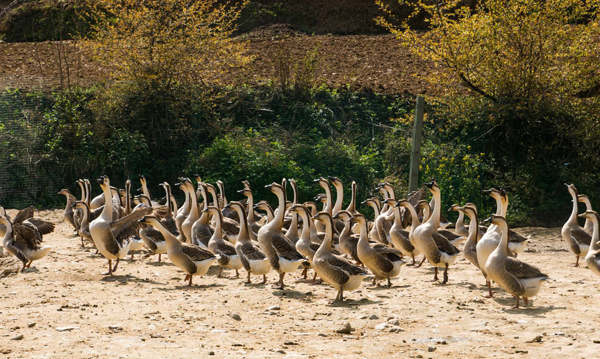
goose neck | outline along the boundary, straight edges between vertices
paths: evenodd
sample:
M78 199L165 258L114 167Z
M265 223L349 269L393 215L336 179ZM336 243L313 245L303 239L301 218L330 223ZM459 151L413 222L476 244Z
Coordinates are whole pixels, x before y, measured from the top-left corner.
M578 207L577 193L575 191L569 190L572 196L572 203L573 203L571 215L569 219L569 222L572 223L577 223Z
M336 189L336 201L331 214L334 215L338 213L342 208L343 202L344 193L343 192L343 187L342 183L334 182L334 186Z
M433 192L434 205L432 214L428 221L430 223L435 227L433 228L438 228L439 226L440 219L441 213L441 194L439 188L435 188Z

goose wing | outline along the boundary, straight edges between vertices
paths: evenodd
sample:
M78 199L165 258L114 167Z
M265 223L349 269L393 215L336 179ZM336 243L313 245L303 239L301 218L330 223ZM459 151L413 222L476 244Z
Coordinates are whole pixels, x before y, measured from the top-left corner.
M136 234L138 229L140 225L139 220L146 215L152 213L152 208L146 207L142 207L135 210L128 215L110 223L110 229L113 235L117 241L121 242L125 239Z
M438 229L438 233L445 237L448 241L451 241L461 237L461 236L451 231L447 230L443 229L445 230L440 229L439 231Z
M304 257L298 252L293 244L286 237L281 234L276 234L272 236L272 244L277 252L279 256L280 256L289 260L300 259L304 259Z
M372 245L372 248L376 250L380 255L385 256L388 260L393 261L397 261L402 259L402 252L390 246L384 245L380 243L375 243L377 244Z
M194 244L182 243L182 249L183 253L187 255L192 261L201 261L212 258L216 258L214 254Z
M233 235L237 236L239 233L240 227L239 229L239 224L234 220L230 218L224 217L222 222L223 232L227 234L228 235Z
M571 230L571 234L572 238L574 238L578 244L590 245L591 241L591 235L581 227L577 226Z
M524 242L529 240L528 238L514 231L509 229L509 242L515 243L519 243Z
M38 229L33 226L25 224L13 224L13 230L15 234L15 245L19 247L24 247L20 249L26 249L35 250L41 242L41 236Z
M165 227L170 232L176 236L180 235L179 234L179 232L178 232L175 220L171 217L166 217L161 219L161 222Z
M329 264L342 270L350 275L366 274L366 271L358 266L353 264L349 262L343 258L335 255L331 255L326 258Z
M52 223L41 219L35 218L30 218L26 220L25 219L24 223L27 222L34 226L39 230L41 235L43 235L48 234L53 232L56 226Z
M245 242L239 246L241 252L243 256L249 260L262 260L266 258L266 256L260 249L255 246L250 242Z
M217 247L219 251L228 256L233 256L237 254L235 250L235 246L228 241L222 240L217 242Z
M25 220L33 217L34 213L34 208L30 206L30 207L25 208L20 210L15 217L13 221L13 225L20 224Z
M548 275L543 273L536 267L523 262L515 258L507 257L506 262L506 270L519 279L544 278L548 278Z
M440 251L445 253L449 255L454 255L459 253L460 251L453 245L442 235L436 232L432 234L432 238L434 241L439 250Z

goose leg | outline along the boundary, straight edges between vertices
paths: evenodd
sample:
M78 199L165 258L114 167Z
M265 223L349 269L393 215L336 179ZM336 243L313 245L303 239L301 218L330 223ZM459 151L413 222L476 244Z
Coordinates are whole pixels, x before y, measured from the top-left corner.
M132 249L131 254L130 261L133 261L134 259L134 252Z
M238 269L235 269L236 274L236 278L239 278L239 273Z
M266 274L263 274L263 282L260 284L266 284L267 280L266 278Z
M308 269L309 268L305 267L301 275L302 275L304 280L308 279L307 278L307 273Z
M121 259L117 258L116 263L113 269L111 270L114 272L116 271L119 263L119 260Z
M486 281L486 285L488 286L488 295L484 296L486 298L493 298L493 293L491 289L491 281L487 280L489 281Z
M388 287L389 289L392 285L389 277L387 279L388 283Z
M161 260L161 255L159 252L159 257L158 261L160 264Z
M23 262L23 266L20 272L22 273L24 270L25 269L26 269L27 262L25 262L27 261Z
M188 286L192 286L192 280L193 276L191 273L189 276L189 281Z
M414 254L411 254L412 259L412 263L406 265L409 266L415 266L416 264L415 258Z
M81 246L84 247L85 247L83 237L79 237L81 238Z
M448 263L445 263L445 267L443 275L443 279L442 284L446 284L448 281L448 267L449 267Z
M221 278L222 270L224 268L219 266L219 271L217 277L220 278Z
M519 301L520 297L519 296L515 296L516 300L516 302L515 306L512 307L512 309L518 309L519 307Z
M108 272L102 273L102 275L112 275L113 270L112 269L112 262L109 258L108 261Z
M414 268L420 268L424 262L426 258L424 255L422 261Z
M438 275L438 267L434 267L434 277L433 281L437 281L439 280Z
M185 282L189 280L189 276L191 275L187 274L186 275L184 279L184 283Z
M575 267L579 267L579 255L576 255L576 262L574 266Z
M529 306L528 305L529 300L528 299L527 297L523 297L524 303L525 303L525 307Z
M343 302L343 288L341 288L339 292L339 300Z
M280 276L279 285L278 289L282 289L283 291L284 287L284 284L283 279L285 275L285 272L281 272L279 276Z
M374 286L376 285L376 278L375 275L373 281L371 285Z
M27 263L26 268L30 268L32 263L32 260L31 260Z
M251 279L251 271L248 271L248 275L246 283L248 284L252 284Z

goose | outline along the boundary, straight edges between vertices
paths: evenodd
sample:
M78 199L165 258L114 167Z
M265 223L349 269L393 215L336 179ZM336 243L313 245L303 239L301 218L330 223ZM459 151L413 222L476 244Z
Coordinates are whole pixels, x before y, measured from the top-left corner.
M342 209L344 194L342 181L337 177L331 176L327 176L333 185L336 190L336 201L332 209L331 213L332 217L336 215ZM334 232L339 233L345 227L344 223L340 220L336 219L334 222Z
M389 233L391 241L394 247L401 251L403 255L412 257L412 263L408 265L412 266L416 265L415 256L421 253L411 242L409 238L409 232L403 228L402 220L402 216L400 212L401 206L397 206L397 201L393 199L388 199L387 202L393 208L394 214L394 221L391 228Z
M357 253L358 257L363 264L370 269L374 276L372 285L376 284L377 280L386 279L388 287L391 287L391 280L389 279L399 275L401 266L405 263L402 259L402 253L396 249L380 243L376 243L372 245L368 242L367 231L367 219L360 213L352 217L351 220L353 223L357 223L360 228L360 235L357 247Z
M89 207L87 206L86 202L82 201L77 201L72 204L73 209L77 209L77 210L81 211L82 215L81 216L81 220L79 228L78 233L81 239L81 246L85 248L84 239L89 241L93 243L92 237L89 229L90 213Z
M179 234L178 239L182 242L191 242L191 239L187 239L185 232L182 228L182 225L187 218L191 211L192 201L191 199L192 195L189 191L188 187L182 183L188 179L180 178L180 182L174 185L178 187L184 192L185 200L184 204L179 209L176 213L175 221L177 230Z
M584 203L586 206L586 211L591 211L593 210L591 202L588 196L584 194L578 194L577 197L578 202ZM585 223L583 229L589 233L591 234L593 231L593 224L591 219L586 217Z
M346 210L348 212L352 215L359 213L356 209L357 195L357 191L358 187L356 182L352 180L351 187L351 200Z
M378 234L378 237L381 242L385 244L390 244L391 242L390 234L389 233L392 225L392 221L395 216L390 204L388 204L388 200L395 200L395 194L391 185L388 182L381 184L378 188L384 195L385 200L381 203L384 205L379 216L375 218L374 222L374 226Z
M312 224L311 216L309 211L304 205L294 204L290 209L290 213L294 215L299 215L302 220L302 229L300 237L295 244L296 250L305 257L306 257L311 264L310 268L312 266L313 258L315 253L319 246L318 244L312 242L310 232L310 228ZM303 271L302 275L305 280L307 279L307 274L309 267L305 267ZM316 278L316 272L315 274L315 278L313 278L313 283Z
M144 247L145 243L143 239L139 235L140 229L138 229L138 233L130 238L130 246L129 251L130 249L131 255L130 260L133 260L135 252L140 250ZM130 194L131 186L131 181L127 178L125 185L124 197L120 199L125 202L124 207L124 214L128 215L132 212L131 203L131 192Z
M220 256L217 261L219 268L218 278L220 278L222 273L222 268L228 268L236 270L236 278L239 278L239 274L238 270L242 268L242 264L240 258L235 249L235 245L223 239L223 233L222 229L223 217L222 212L216 207L210 206L203 211L206 211L216 219L214 232L208 243L208 250L214 254Z
M302 204L310 211L311 217L315 216L318 213L316 203L311 201L307 201Z
M578 216L585 218L591 222L593 227L592 232L592 237L589 249L587 254L585 258L585 262L588 268L593 272L598 275L600 275L600 245L599 241L600 237L600 230L599 226L600 222L600 217L596 211L588 210L584 213Z
M184 281L189 280L188 286L192 286L192 280L194 275L204 275L210 267L218 258L211 252L193 244L185 243L181 243L164 225L157 216L150 216L146 215L138 221L150 225L160 232L166 240L167 252L168 257L171 262L183 270L187 273Z
M6 211L4 207L0 205L0 217L4 217L8 218ZM4 238L4 236L6 232L6 227L2 225L0 225L0 237ZM0 257L2 256L3 252L2 248L0 248Z
M528 242L529 242L529 237L525 237L519 234L511 229L509 229L509 249L512 254L517 258L518 254L524 251ZM499 190L500 198L496 200L502 208L501 212L503 217L506 218L506 215L508 207L508 195L506 191L502 189Z
M101 215L90 223L89 228L92 239L98 250L108 261L109 270L106 274L111 275L117 269L120 259L125 257L129 250L130 244L129 237L137 232L138 225L138 220L145 215L151 212L151 208L143 207L137 209L130 214L115 221L112 216L113 208L109 177L103 176L97 179L105 195L105 204ZM112 268L112 260L117 259L114 268Z
M374 219L378 218L380 214L380 209L381 209L379 200L375 197L373 197L362 202L361 204L370 206L373 209L374 213ZM383 243L379 236L377 229L374 224L372 221L369 236L372 240Z
M76 231L78 226L75 222L74 215L73 205L76 201L76 198L72 195L68 189L60 189L62 190L57 193L60 195L64 195L66 198L67 202L63 215L64 220L71 224L74 228Z
M328 181L323 177L314 180L325 192L325 196L322 198L324 202L324 206L323 210L331 214L333 210L332 195L330 186ZM318 232L324 232L325 230L324 224L318 221L315 225ZM314 199L318 202L320 200Z
M237 253L244 268L247 271L248 275L246 283L251 285L251 274L258 275L263 275L263 280L262 284L266 284L266 274L271 271L271 265L269 260L260 248L260 247L253 244L250 238L246 212L243 205L240 202L232 201L229 204L230 208L238 212L238 216L240 219L240 230L235 245L236 253Z
M462 207L458 205L453 205L450 210L459 211L459 214L466 215L470 220L467 238L464 245L463 250L463 254L465 258L477 268L481 270L481 268L478 261L476 249L477 247L477 242L479 238L479 223L477 210L474 204L468 203Z
M235 239L236 240L239 233L239 223L233 219L226 217L222 217L222 228L227 238L231 243L235 243ZM213 198L213 202L215 207L222 211L222 207L219 200L216 189L213 185L207 183L206 188ZM207 244L210 237L206 240L205 244Z
M219 208L221 208L221 211L224 218L228 218L234 220L236 223L239 222L239 218L237 216L237 212L232 210L228 207L227 208L228 201L225 193L224 184L220 179L216 183L219 190L219 197L220 199Z
M300 239L298 231L298 214L294 212L291 212L291 206L290 209L291 221L287 231L286 231L285 235L295 246L299 239ZM292 206L298 204L298 193L297 184L294 179L288 179L289 182L292 188L293 192L293 197Z
M358 265L363 265L358 256L357 249L359 239L359 235L355 235L351 234L351 229L352 225L351 221L352 215L348 210L341 210L334 217L341 219L345 223L345 227L341 232L339 236L339 247L341 252L346 254L350 256ZM359 213L356 211L355 215Z
M142 187L138 189L138 192L141 191L143 195L150 199L152 208L153 207L158 206L158 202L152 199L150 192L147 185L147 181L144 175L140 173L139 178Z
M286 203L285 192L283 186L275 182L264 187L270 188L273 193L277 195L279 202L279 210L273 220L261 228L258 233L258 241L262 250L269 259L271 265L279 274L278 288L283 290L284 286L283 280L286 273L296 271L301 264L306 263L304 257L297 251L295 247L282 233L282 229Z
M457 204L453 204L449 209L449 211L457 211L458 213L458 217L455 225L454 232L458 235L462 237L467 238L469 234L469 230L464 224L464 215L465 215L464 211L460 209L461 207Z
M204 249L208 249L207 245L209 240L213 233L209 225L209 214L204 212L200 215L196 193L191 181L187 180L182 183L182 185L187 186L187 189L191 196L191 209L189 215L183 223L182 228L188 241L188 243L197 245ZM202 210L205 210L208 206L208 202L206 190L206 186L203 182L198 185L201 195L204 199L202 206Z
M17 217L14 225L6 216L0 216L0 225L4 226L5 230L3 241L3 246L5 251L19 259L23 264L21 272L30 267L33 261L43 258L53 247L42 244L41 235L39 229L33 225L23 224L17 223Z
M171 191L171 187L168 182L164 182L159 185L165 190L165 195L168 200L167 204L167 208L166 215L162 216L161 221L165 226L168 230L176 236L179 236L179 234L175 218L173 217L173 213L177 213L176 207L177 205L173 198Z
M139 234L143 242L145 247L148 251L144 258L154 255L158 254L158 262L160 263L162 258L162 254L167 254L167 244L165 238L162 233L152 226L145 223L141 223ZM161 222L169 232L170 230L161 219ZM173 235L177 235L175 233L171 232Z
M331 216L328 212L323 211L319 213L313 218L324 223L326 228L325 229L326 234L323 242L313 256L313 266L317 275L336 289L338 293L334 301L343 301L343 294L344 290L351 291L359 288L363 280L367 274L364 270L338 256L333 255L331 252L333 236L333 220ZM366 230L360 233L366 234ZM357 216L362 216L358 213Z
M269 204L269 203L263 200L259 201L254 207L257 211L258 210L266 212L266 224L271 223L274 218L274 212L272 208Z
M546 281L549 277L537 268L533 266L523 262L518 259L509 257L509 245L508 223L504 217L496 215L492 215L491 219L493 225L499 227L502 234L500 243L494 250L487 260L485 266L485 271L489 277L507 292L511 294L515 297L516 301L514 308L519 308L519 300L522 296L527 307L528 303L528 298L534 296L539 292L542 282Z
M263 218L257 214L254 210L254 202L253 193L247 180L242 181L244 186L244 190L239 190L238 193L240 193L247 197L247 212L248 214L247 221L249 228L251 231L251 239L256 240L255 232L256 234L261 226L258 222Z
M417 246L425 256L430 263L435 267L434 281L438 281L438 267L444 267L444 272L442 284L448 283L448 267L454 263L460 251L454 246L443 236L438 233L441 210L441 205L436 205L430 218L414 230L413 236ZM435 180L426 184L429 190L433 194L436 203L441 203L441 196L440 189Z
M423 251L418 247L418 244L414 238L414 232L416 228L421 225L418 215L416 210L409 200L401 199L397 201L396 206L403 207L409 212L411 219L411 224L408 236L410 242L415 248L416 251L421 252ZM425 261L426 257L424 256L422 260L419 264L414 267L419 269ZM413 266L416 262L414 260Z

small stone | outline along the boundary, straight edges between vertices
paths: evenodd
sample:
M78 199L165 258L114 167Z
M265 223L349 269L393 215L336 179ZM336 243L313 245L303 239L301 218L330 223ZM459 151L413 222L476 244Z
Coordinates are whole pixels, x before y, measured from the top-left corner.
M536 336L534 339L531 340L532 343L541 343L543 338L541 335Z
M398 332L402 332L405 330L402 328L398 327L394 327L389 329L389 332L394 333Z
M375 326L376 331L377 330L383 330L388 328L389 326L389 324L387 323L382 323Z
M286 352L282 349L274 349L273 352L284 354L286 354Z
M562 336L566 335L562 332L557 332L552 334L555 336Z
M327 335L323 333L318 333L318 336L323 337L327 337Z
M149 330L155 330L156 328L157 327L153 324L150 324L148 327Z
M483 299L476 297L470 300L470 302L474 303L478 303L483 304L485 303Z
M422 358L424 357L420 354L419 354L415 357L418 358Z
M429 352L433 352L437 350L437 347L435 346L428 346L427 351Z
M388 322L389 324L397 326L400 325L400 321L398 319L392 318L394 319L389 319Z
M516 350L515 353L526 354L528 354L528 351L526 350Z
M272 311L279 310L281 309L279 305L273 305L275 306L271 306L267 308L268 311Z
M122 326L118 325L109 325L108 328L112 330L121 330L123 329Z
M14 340L16 341L21 340L25 337L21 334L17 336L10 339L10 340Z
M240 316L236 313L230 313L230 317L235 320L237 321L241 321L242 320Z
M594 340L592 341L596 344L600 344L600 340Z
M29 328L33 328L36 324L36 322L30 322L32 323L28 323L27 325Z
M2 348L4 349L0 349L0 354L10 354L12 351L12 349L6 349Z
M357 319L367 319L368 317L368 315L364 314L357 316Z
M207 354L211 356L215 355L215 352L214 351L211 351Z
M342 326L335 330L336 333L343 334L350 334L352 330L350 323L345 322Z
M66 327L57 327L56 330L62 332L67 331L71 331L77 329L79 329L79 327L75 326L70 326Z
M379 317L373 314L374 315L369 316L368 319L373 320L379 319Z

